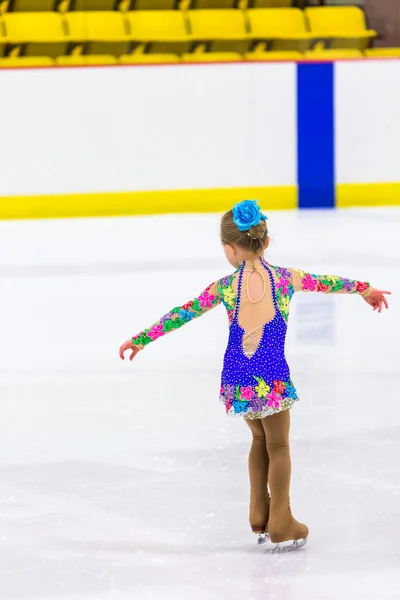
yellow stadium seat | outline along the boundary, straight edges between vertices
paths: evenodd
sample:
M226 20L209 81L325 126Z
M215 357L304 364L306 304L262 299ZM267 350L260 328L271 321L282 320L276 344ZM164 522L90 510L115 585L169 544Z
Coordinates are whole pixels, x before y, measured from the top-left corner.
M246 59L250 61L297 61L302 60L304 56L301 52L295 51L271 51L267 52L250 52L245 55Z
M125 19L122 13L116 11L114 12L100 11L84 12L74 11L66 14L66 20L71 41L77 45L72 54L79 53L83 53L83 50L90 54L99 55L106 54L116 56L126 53L129 47L129 36L128 38Z
M396 48L373 48L365 50L365 55L369 58L377 58L381 57L392 58L396 58L400 57L400 48L398 47Z
M248 4L253 8L287 8L293 6L293 0L253 0Z
M2 15L6 13L8 11L10 3L11 0L0 0L0 15Z
M305 57L309 60L318 60L327 61L339 59L358 59L364 57L363 53L359 50L355 49L323 49L321 50L310 50L305 53Z
M12 6L13 11L21 12L42 11L53 11L55 7L55 0L13 0L11 8Z
M74 10L79 11L104 11L113 10L116 6L116 0L75 0L74 6Z
M191 27L193 41L200 47L204 46L204 49L214 52L236 52L243 53L247 51L249 47L249 37L246 31L244 16L242 11L235 9L220 10L216 9L214 10L189 10L188 14Z
M15 46L14 52L31 56L47 55L53 57L60 55L65 53L67 49L68 39L65 33L63 18L59 13L53 12L26 12L22 13L8 13L3 16L7 43Z
M376 32L372 30L367 30L364 12L360 8L348 6L338 7L322 7L306 8L305 15L308 20L313 42L319 45L324 44L332 48L352 48L363 50L369 45L370 40L376 36Z
M140 64L164 64L177 63L181 62L180 56L175 54L170 54L164 53L162 54L138 54L122 55L120 58L120 62L123 64L133 64L131 65Z
M132 2L132 9L139 10L171 10L175 9L176 4L175 0L137 0Z
M2 27L1 18L0 16L0 57L4 56L6 47L7 39L3 34L4 34L4 27Z
M185 63L205 63L236 62L241 62L245 59L242 54L231 52L196 52L194 53L184 54L182 58Z
M231 9L235 7L237 3L237 0L193 0L190 4L190 8L195 9ZM245 4L247 5L247 0L245 0ZM244 0L239 0L242 1Z
M96 66L105 65L113 65L117 64L117 58L111 55L68 55L66 56L61 56L56 58L56 65L61 66L81 66L98 65Z
M91 65L99 65L97 66L106 65L113 65L117 64L117 59L115 56L109 55L87 55L84 57L88 60L86 64Z
M51 67L54 65L53 61L50 57L42 56L25 56L21 57L8 57L0 59L0 68L33 67Z
M152 53L171 53L180 54L189 50L190 44L190 38L187 31L185 16L182 11L134 11L126 13L130 27L130 39L139 48L145 49Z
M248 11L248 15L251 29L251 36L256 43L256 49L288 50L303 51L308 48L310 41L310 35L307 31L303 13L300 9L295 8L269 9L263 9L252 9Z

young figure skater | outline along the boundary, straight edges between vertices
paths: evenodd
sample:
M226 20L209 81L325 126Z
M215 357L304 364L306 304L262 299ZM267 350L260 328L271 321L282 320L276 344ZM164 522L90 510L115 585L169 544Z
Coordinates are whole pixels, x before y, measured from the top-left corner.
M210 285L195 299L180 307L174 308L153 325L122 345L119 356L124 360L124 351L131 350L130 361L147 345L167 333L177 329L222 303L227 310L229 322L229 339L224 359L220 395L228 416L242 416L251 430L253 440L249 456L250 494L250 525L254 533L259 534L259 544L266 540L268 534L276 552L298 548L306 543L309 531L307 526L294 519L290 506L290 488L291 464L289 444L290 408L298 400L284 352L290 301L295 291L358 294L379 313L388 304L384 294L390 293L372 288L370 284L331 275L315 275L299 270L273 266L264 259L264 252L269 244L266 219L255 201L245 200L224 215L221 221L221 239L227 260L236 270L231 274Z

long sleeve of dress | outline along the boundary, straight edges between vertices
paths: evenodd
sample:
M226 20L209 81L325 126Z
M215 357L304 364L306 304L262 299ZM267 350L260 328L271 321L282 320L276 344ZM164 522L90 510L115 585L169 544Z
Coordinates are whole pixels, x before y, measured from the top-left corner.
M144 330L132 338L132 343L141 348L172 331L178 329L187 323L196 318L201 316L221 303L221 298L217 288L217 282L207 287L198 297L181 306L174 308L161 318L149 328Z
M290 269L294 291L300 291L345 294L343 293L354 294L359 294L363 296L368 296L372 289L369 283L345 278L333 275L317 275L296 269Z

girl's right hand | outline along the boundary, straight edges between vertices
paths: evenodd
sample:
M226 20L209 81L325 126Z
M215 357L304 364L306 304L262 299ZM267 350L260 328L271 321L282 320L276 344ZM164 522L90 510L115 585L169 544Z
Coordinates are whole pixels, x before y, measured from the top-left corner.
M384 295L386 294L390 295L392 292L379 290L373 288L367 296L363 296L363 298L368 304L372 306L374 311L377 310L380 314L383 308L383 304L388 310L388 302Z
M140 350L140 348L133 344L132 340L128 340L120 347L119 354L120 358L123 360L125 359L124 354L127 350L131 350L130 360L131 362L136 355L137 355Z

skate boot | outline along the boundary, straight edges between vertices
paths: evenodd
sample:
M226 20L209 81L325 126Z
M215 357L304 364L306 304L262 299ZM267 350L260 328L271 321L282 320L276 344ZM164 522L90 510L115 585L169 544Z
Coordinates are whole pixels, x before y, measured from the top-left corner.
M295 550L306 545L309 532L308 527L294 519L289 508L286 518L276 519L269 521L269 533L270 539L273 545L272 552L274 554L278 554Z

